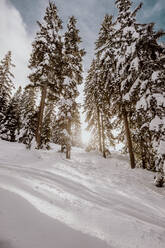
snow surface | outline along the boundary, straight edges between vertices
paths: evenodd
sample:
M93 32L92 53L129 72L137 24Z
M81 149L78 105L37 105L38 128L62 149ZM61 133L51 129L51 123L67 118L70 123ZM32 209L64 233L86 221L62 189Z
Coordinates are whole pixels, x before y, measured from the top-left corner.
M95 152L88 153L75 147L72 151L72 160L66 160L64 155L57 151L61 148L52 144L52 150L48 151L28 150L21 144L0 141L0 203L0 248L50 248L54 247L59 248L89 248L93 247L98 248L148 248L164 248L165 240L165 192L164 188L156 188L153 184L153 173L140 169L131 170L127 158L114 152L111 158L105 159Z

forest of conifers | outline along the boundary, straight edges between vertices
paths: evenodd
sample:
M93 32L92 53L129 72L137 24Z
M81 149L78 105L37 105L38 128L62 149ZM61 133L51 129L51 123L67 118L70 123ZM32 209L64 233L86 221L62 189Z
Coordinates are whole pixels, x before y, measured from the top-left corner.
M153 23L138 23L136 19L137 12L142 8L142 3L133 10L131 0L116 0L115 4L119 14L115 17L107 14L104 18L95 45L95 54L93 58L86 78L83 80L83 58L85 51L82 46L75 16L69 18L65 32L63 32L63 24L58 14L57 8L54 2L49 2L42 22L38 22L38 31L32 44L32 51L29 62L30 73L28 85L23 89L19 87L16 91L13 81L12 66L12 51L7 52L5 57L0 61L0 135L1 139L13 142L23 142L29 150L33 143L37 149L50 148L50 141L61 145L61 151L66 153L66 158L71 158L71 146L82 146L81 136L80 105L76 100L79 95L78 86L85 81L83 110L86 116L87 129L92 134L87 150L89 151L93 149L102 152L105 158L110 147L120 143L123 143L123 152L129 152L131 168L140 167L158 172L157 176L160 183L164 177L163 167L165 156L165 45L162 41L165 32L161 30L156 31Z

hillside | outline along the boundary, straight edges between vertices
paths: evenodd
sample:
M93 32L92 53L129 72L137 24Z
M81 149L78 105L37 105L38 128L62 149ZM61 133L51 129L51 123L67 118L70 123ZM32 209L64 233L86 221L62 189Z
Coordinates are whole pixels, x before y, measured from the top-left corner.
M16 143L11 143L4 141L0 141L0 197L1 201L0 208L0 248L54 248L79 248L77 247L88 248L92 247L99 248L103 248L107 247L112 248L164 248L165 240L165 192L164 188L156 188L153 184L153 173L148 171L137 168L133 170L130 169L127 157L114 153L110 158L105 159L95 152L88 153L81 149L73 148L71 160L66 160L64 155L57 151L61 148L52 144L51 151L26 150L24 145Z

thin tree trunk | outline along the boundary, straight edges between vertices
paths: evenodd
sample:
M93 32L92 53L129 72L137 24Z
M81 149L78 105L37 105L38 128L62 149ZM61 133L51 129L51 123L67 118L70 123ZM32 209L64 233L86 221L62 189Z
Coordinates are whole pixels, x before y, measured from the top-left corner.
M103 150L103 157L106 158L105 145L105 138L104 127L104 123L103 114L101 114L101 118L102 128L102 136Z
M100 118L100 114L99 107L97 107L97 116L98 128L99 142L99 151L102 152L102 148L101 137L101 131Z
M71 157L71 142L70 137L68 141L67 140L66 151L66 159L70 159ZM71 120L68 120L68 127L67 128L69 136L71 137Z
M41 98L39 112L38 121L38 125L36 135L37 148L40 149L41 143L41 136L42 128L43 116L45 104L46 95L47 91L47 85L45 84L42 89L42 93Z
M65 152L64 151L64 145L61 145L61 153Z
M130 158L131 168L134 169L135 167L135 160L133 150L131 136L129 125L128 120L127 113L124 105L123 104L122 111L124 121L126 134L128 146L129 154Z

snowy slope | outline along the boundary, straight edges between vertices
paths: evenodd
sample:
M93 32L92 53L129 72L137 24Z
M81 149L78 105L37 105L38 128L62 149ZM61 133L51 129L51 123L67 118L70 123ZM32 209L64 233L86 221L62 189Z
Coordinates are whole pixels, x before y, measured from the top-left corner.
M6 190L14 193L11 198L15 204L23 198L29 202L35 209L39 213L47 219L45 223L49 223L54 219L56 228L53 235L57 234L58 226L63 225L64 230L67 226L72 233L82 233L86 238L81 240L88 240L95 238L95 244L94 246L89 242L68 246L68 248L76 248L80 247L87 248L91 247L132 248L164 248L165 240L165 192L164 188L156 188L153 184L153 173L139 169L131 170L126 157L114 153L110 159L104 159L99 155L95 153L87 153L79 148L72 149L72 160L66 160L64 154L58 153L59 146L52 146L53 149L49 151L41 151L33 150L28 152L22 144L10 143L0 140L0 188L3 189L0 193L4 198ZM4 214L0 214L0 225L1 233L5 233L5 224L2 225L2 220L5 222ZM39 239L40 248L45 247L42 241L43 237L42 234ZM64 244L58 242L58 248L65 248ZM24 247L19 247L18 242L16 248L26 248L26 242ZM10 202L9 198L5 203L9 205ZM13 200L17 197L15 194L19 195L19 199ZM51 248L53 246L48 244L47 248ZM14 212L18 215L18 211L13 209ZM31 244L31 248L38 248ZM0 233L0 240L3 238ZM26 206L25 202L21 205ZM35 215L33 211L32 217ZM66 239L64 234L63 239Z

